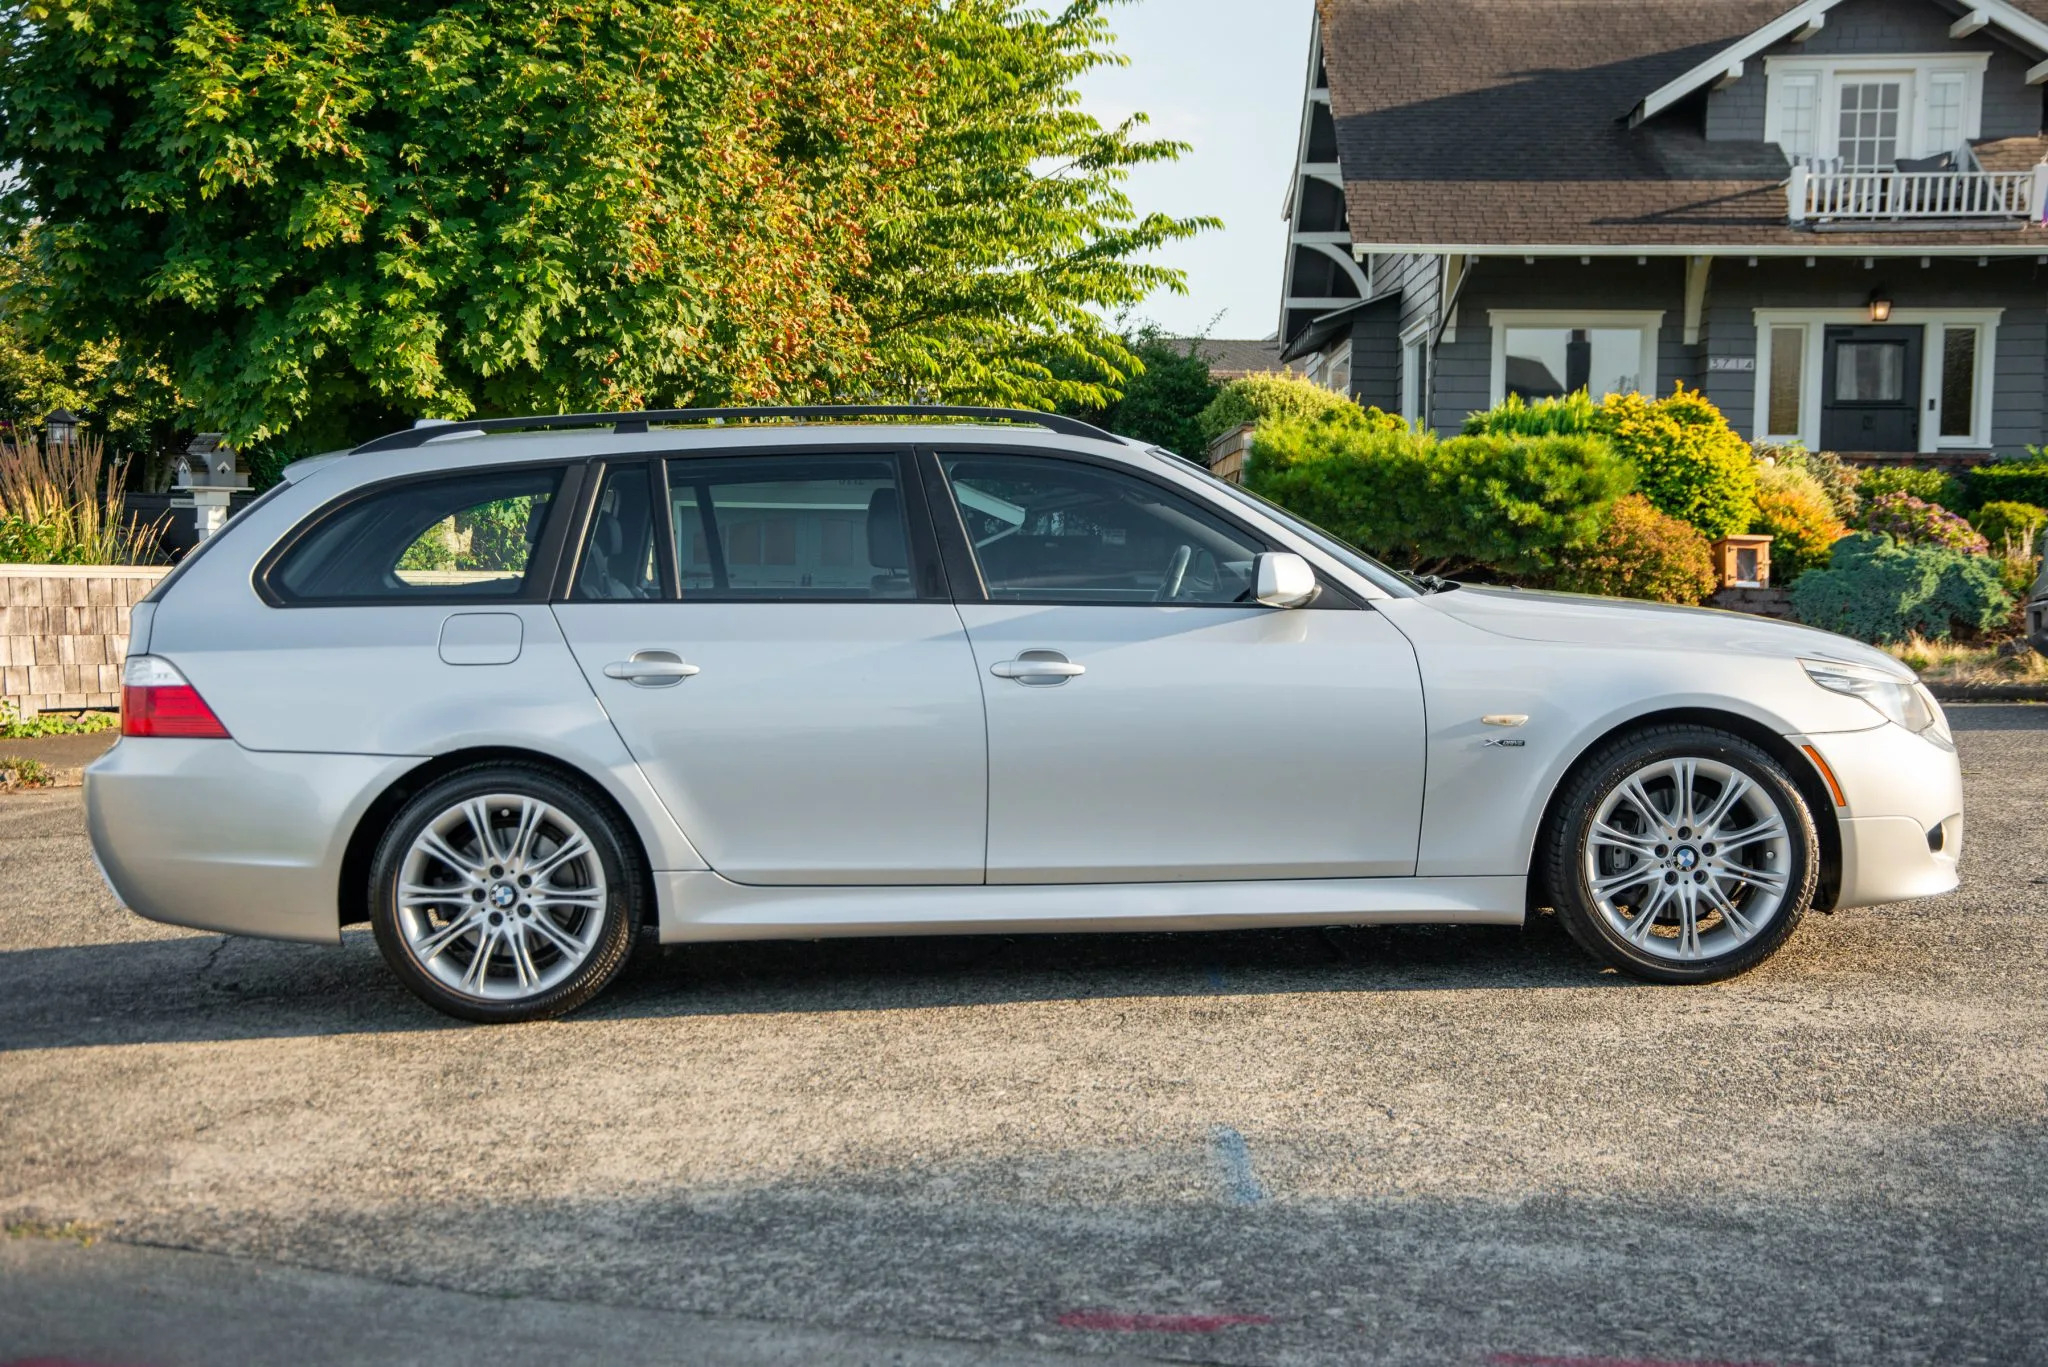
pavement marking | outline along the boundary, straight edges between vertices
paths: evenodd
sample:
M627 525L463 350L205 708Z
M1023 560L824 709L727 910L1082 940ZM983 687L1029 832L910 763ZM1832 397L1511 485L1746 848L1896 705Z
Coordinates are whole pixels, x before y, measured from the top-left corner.
M1233 1327L1271 1325L1274 1321L1272 1316L1260 1314L1172 1314L1130 1313L1099 1310L1084 1310L1062 1313L1057 1322L1061 1328L1114 1332L1212 1333Z
M1230 1198L1234 1204L1247 1206L1259 1204L1267 1196L1253 1169L1247 1142L1240 1132L1228 1126L1218 1125L1212 1132L1212 1149Z
M1701 1361L1566 1355L1562 1356L1509 1353L1495 1353L1487 1359L1488 1367L1780 1367L1776 1364L1763 1362Z

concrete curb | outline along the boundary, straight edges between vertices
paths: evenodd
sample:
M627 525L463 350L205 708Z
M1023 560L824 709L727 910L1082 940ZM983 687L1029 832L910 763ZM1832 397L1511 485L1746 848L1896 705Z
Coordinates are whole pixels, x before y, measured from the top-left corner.
M1950 685L1931 683L1927 685L1938 701L1945 703L2048 703L2048 685L2036 684L2016 684Z

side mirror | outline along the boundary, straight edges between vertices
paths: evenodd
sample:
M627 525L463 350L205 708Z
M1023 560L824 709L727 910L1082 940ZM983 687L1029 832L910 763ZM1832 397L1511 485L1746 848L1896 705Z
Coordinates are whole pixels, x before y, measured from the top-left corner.
M1293 553L1271 552L1259 555L1255 563L1255 600L1262 605L1278 608L1302 607L1316 597L1319 587L1314 570L1304 558Z

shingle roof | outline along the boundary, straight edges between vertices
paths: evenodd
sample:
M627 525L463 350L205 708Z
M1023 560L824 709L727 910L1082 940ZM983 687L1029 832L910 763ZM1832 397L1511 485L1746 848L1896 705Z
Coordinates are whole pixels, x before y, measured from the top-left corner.
M1790 0L1318 0L1353 240L1380 246L1558 246L1615 247L1903 245L1899 232L1808 232L1786 224L1785 161L1774 144L1707 140L1682 117L1665 116L1631 130L1626 115L1644 97L1791 8ZM1954 238L1976 246L2045 243L2041 229L1911 233L1915 246ZM2048 20L2048 0L2018 0L2025 12Z
M1207 361L1212 377L1220 381L1237 379L1249 374L1287 369L1281 359L1281 344L1277 339L1251 340L1234 340L1177 338L1172 340L1176 346Z

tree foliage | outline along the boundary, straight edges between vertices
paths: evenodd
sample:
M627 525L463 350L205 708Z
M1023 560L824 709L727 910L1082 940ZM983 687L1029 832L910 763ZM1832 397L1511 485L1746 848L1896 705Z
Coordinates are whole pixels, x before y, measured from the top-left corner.
M1166 449L1200 464L1208 444L1199 419L1221 390L1213 379L1199 342L1183 343L1148 328L1129 339L1127 344L1144 369L1124 382L1120 399L1103 410L1085 411L1081 415L1115 433Z
M1074 79L1114 57L1100 0L1080 0L1049 17L1012 0L464 0L438 4L256 0L204 9L179 0L28 0L0 17L0 151L21 167L13 213L37 217L40 287L15 299L48 338L121 342L124 354L160 366L206 425L287 451L337 444L413 416L870 398L1102 405L1135 367L1105 316L1180 278L1134 258L1204 224L1137 215L1119 187L1130 167L1178 155L1179 146L1100 126L1078 109Z

